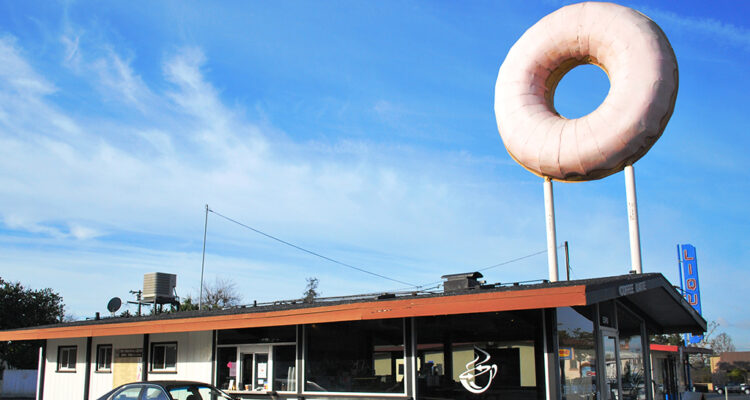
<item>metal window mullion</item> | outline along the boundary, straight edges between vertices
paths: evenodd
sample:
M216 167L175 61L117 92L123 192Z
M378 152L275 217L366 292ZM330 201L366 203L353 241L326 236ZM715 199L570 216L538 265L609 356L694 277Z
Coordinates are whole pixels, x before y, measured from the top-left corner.
M559 346L557 326L557 308L543 310L543 317L546 324L546 316L549 312L549 324L547 324L547 330L550 332L545 332L544 335L545 340L550 340L552 349L550 357L551 361L551 380L550 378L551 392L554 399L562 399L561 386L560 359L559 358Z
M93 339L90 335L88 338L87 336L85 355L84 359L86 364L84 370L85 375L84 380L84 387L83 400L88 400L90 396L91 376L91 361L92 351Z
M599 303L594 304L594 322L593 326L594 330L596 362L595 367L596 376L595 379L597 391L597 398L604 400L606 399L603 392L606 369L602 372L604 361L603 336L601 332L600 325L601 320Z
M648 336L648 332L645 321L641 322L642 343L644 355L644 374L645 378L644 385L644 391L646 392L647 400L653 400L652 383L652 375L653 371L651 367L651 359L650 346Z
M615 346L616 373L617 380L618 394L618 399L622 399L622 378L621 367L620 348L620 344L619 331L617 331L614 338Z
M212 330L212 340L211 363L211 384L215 386L217 385L218 377L218 370L217 366L218 360L217 361L218 356L217 352L218 334L218 330Z
M614 324L615 328L615 350L616 368L616 372L618 391L618 399L622 398L622 382L620 353L619 348L620 348L619 335L619 305L616 299L613 303Z
M558 357L552 352L556 352L556 341L552 340L552 329L546 328L554 322L549 320L550 324L547 323L548 309L542 309L541 314L542 324L541 328L542 332L542 339L545 385L545 398L548 400L555 400L559 399L560 392L559 387L559 370L555 367L555 363L559 365ZM558 377L554 378L557 372Z
M305 350L306 343L305 334L306 325L298 325L296 331L296 339L297 343L296 348L296 370L295 374L296 380L296 391L298 398L301 398L304 390L305 366L306 353Z
M403 321L405 343L404 376L404 385L405 395L413 399L417 398L417 381L415 372L416 368L416 351L417 347L416 342L416 326L414 318L404 318Z

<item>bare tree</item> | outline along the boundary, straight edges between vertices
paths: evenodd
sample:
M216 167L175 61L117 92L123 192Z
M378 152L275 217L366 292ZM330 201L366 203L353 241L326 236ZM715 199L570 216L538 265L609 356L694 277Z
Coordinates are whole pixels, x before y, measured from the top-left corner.
M711 343L713 339L713 336L720 324L715 321L708 322L706 331L701 341L697 343L688 345L691 347L709 348L713 350ZM708 368L709 364L709 358L710 354L689 354L688 359L690 364L695 370Z
M712 320L708 324L706 333L703 338L699 343L691 345L691 347L700 347L712 349L713 355L718 355L724 352L731 351L735 351L735 347L732 338L724 332L719 333L714 336L720 324ZM688 358L691 367L693 368L695 376L706 376L711 374L710 359L711 354L690 354ZM712 381L721 381L722 377L714 374Z
M736 351L736 348L731 337L723 332L719 334L714 338L710 342L710 346L714 353L719 354L726 352L731 352Z
M238 306L242 299L234 282L227 279L222 279L217 277L213 283L205 283L203 287L202 308L210 310ZM179 309L181 311L198 310L198 305L196 300L192 295L188 295L182 299Z
M306 303L313 303L320 294L317 290L319 282L318 278L312 277L305 278L307 282L305 291L303 294L303 301Z

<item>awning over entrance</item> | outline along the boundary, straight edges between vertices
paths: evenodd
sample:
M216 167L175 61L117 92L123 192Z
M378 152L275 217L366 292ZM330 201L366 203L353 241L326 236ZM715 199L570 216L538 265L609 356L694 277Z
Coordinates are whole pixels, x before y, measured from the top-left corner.
M383 296L376 298L346 301L287 304L261 307L241 307L224 310L169 313L143 317L111 318L5 331L0 331L0 340L26 340L200 331L365 320L464 314L592 305L600 302L617 299L641 313L646 320L650 330L655 333L704 332L707 323L689 305L660 273L647 274L618 276L592 279L528 285L485 285L481 287L458 291L417 295Z
M699 334L706 331L706 322L687 302L671 284L660 273L638 274L578 281L587 286L587 300L588 304L614 299L618 299L627 305L640 311L642 317L646 319L649 329L653 333L690 333Z

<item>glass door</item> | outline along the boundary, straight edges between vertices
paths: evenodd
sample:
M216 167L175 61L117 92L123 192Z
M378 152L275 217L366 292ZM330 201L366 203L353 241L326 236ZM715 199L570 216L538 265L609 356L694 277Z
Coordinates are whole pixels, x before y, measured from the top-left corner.
M601 329L602 343L603 368L602 385L603 399L608 400L622 400L621 389L620 367L618 349L618 335L616 330L602 327Z
M262 391L270 389L269 380L268 357L268 352L264 353L254 353L254 382L253 391Z
M241 383L237 389L247 391L264 391L271 390L270 383L269 346L263 345L254 345L250 346L241 346L239 349L239 355L241 376L238 378Z

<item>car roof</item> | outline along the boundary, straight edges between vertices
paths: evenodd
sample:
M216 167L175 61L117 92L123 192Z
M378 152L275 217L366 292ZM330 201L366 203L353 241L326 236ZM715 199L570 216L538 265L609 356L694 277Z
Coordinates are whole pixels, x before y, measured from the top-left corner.
M147 381L131 382L121 386L143 384L150 384L164 387L185 386L214 386L208 383L196 381L176 380L160 380L156 381Z

